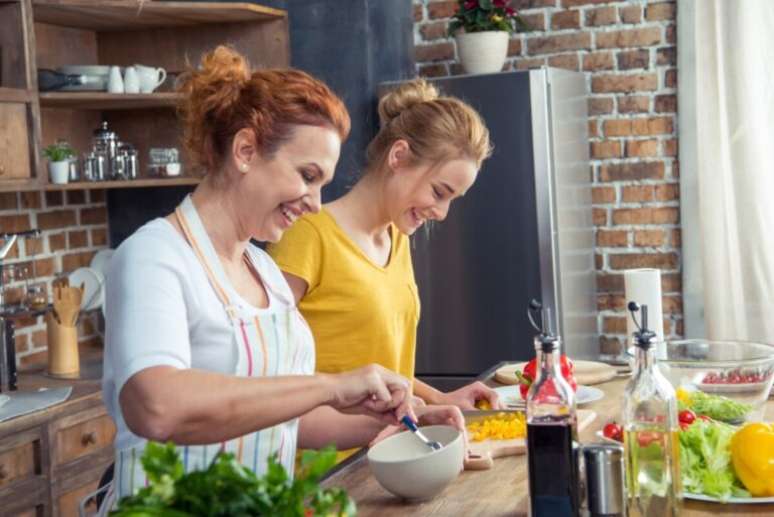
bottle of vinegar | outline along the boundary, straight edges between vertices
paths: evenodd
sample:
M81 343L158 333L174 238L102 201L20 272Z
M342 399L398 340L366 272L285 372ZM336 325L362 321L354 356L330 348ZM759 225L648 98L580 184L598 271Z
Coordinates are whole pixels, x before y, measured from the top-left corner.
M578 448L576 408L574 392L561 374L559 338L551 333L550 309L543 309L542 328L535 340L538 367L536 377L529 390L527 397L527 439L529 488L532 517L572 517L580 515L580 502L578 480ZM532 303L534 310L537 302Z
M632 378L627 385L624 397L623 418L627 492L627 509L630 517L673 517L679 514L682 501L681 480L680 476L677 407L675 391L656 366L655 349L657 342L655 333L647 329L647 305L641 307L641 325L637 325L640 331L634 333L634 342L636 353L636 361ZM633 317L639 309L636 303L630 302L628 307Z

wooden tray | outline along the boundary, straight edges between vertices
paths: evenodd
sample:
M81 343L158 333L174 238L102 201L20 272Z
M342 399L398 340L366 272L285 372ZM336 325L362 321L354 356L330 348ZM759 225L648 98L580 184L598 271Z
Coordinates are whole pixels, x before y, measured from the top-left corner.
M465 461L465 470L486 470L492 468L494 459L505 456L526 454L526 439L523 438L508 440L486 440L478 442L470 442L468 446L470 453L468 457ZM596 413L591 410L581 409L577 411L578 425L578 432L582 431L592 423L596 417ZM466 411L466 419L468 414Z
M575 366L575 378L578 384L585 385L590 385L597 384L608 381L614 378L617 373L614 367L604 363L592 361L577 360L573 362ZM499 368L495 373L494 379L499 383L509 385L514 385L518 383L514 372L517 370L521 371L526 363L522 362L520 363L512 363Z

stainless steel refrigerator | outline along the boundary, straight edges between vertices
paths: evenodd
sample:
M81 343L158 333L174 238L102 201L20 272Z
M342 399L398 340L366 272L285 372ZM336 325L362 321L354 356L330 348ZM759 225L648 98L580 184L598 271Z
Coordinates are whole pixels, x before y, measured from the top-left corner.
M485 162L475 184L465 196L453 203L447 219L418 232L412 239L414 268L421 301L421 318L418 332L416 376L440 388L451 389L503 360L527 360L534 356L533 334L526 315L529 299L538 298L553 309L565 352L576 358L596 358L598 353L596 306L587 111L586 79L583 74L549 68L519 72L443 78L431 81L444 93L462 98L478 110L488 126L494 148L493 156ZM383 92L399 83L383 83Z

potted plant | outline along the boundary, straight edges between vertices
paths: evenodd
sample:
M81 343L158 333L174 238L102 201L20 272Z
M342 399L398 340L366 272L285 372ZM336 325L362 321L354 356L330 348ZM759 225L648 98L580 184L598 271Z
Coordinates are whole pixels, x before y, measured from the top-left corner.
M68 182L70 157L71 159L75 154L73 149L67 142L60 142L47 146L43 151L44 156L49 160L49 170L51 182L55 184L65 184Z
M511 0L459 0L457 9L449 25L449 35L455 37L459 59L465 71L472 74L500 72L507 56L509 35L513 33L528 30L528 25L509 4Z

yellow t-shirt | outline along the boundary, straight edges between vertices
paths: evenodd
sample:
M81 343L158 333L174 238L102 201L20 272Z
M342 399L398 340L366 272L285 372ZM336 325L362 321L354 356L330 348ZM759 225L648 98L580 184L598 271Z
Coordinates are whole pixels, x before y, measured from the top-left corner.
M358 368L371 363L377 363L410 379L414 377L416 336L420 307L411 259L409 239L394 226L390 226L392 244L388 263L384 268L376 264L347 236L330 213L323 209L318 213L304 216L285 232L280 242L269 246L267 250L283 271L304 279L308 284L307 292L298 305L311 328L315 339L317 372L337 373Z

